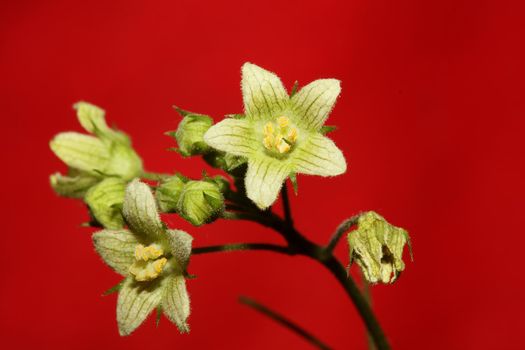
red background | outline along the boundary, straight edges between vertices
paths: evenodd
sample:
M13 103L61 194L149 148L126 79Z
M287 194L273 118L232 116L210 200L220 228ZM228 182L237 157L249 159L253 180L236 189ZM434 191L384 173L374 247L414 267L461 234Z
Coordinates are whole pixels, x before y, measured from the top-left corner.
M90 230L79 226L88 216L81 202L56 197L48 185L48 175L66 167L51 154L47 143L56 132L80 129L70 105L81 98L107 108L108 119L130 134L149 171L178 171L197 177L205 164L199 159L185 160L165 150L174 143L162 133L176 128L179 119L171 105L210 114L218 121L223 114L241 112L240 66L248 60L278 73L289 88L296 78L303 85L316 78L333 77L343 80L343 93L328 123L340 126L332 136L347 158L350 171L337 178L300 177L300 195L291 199L297 226L316 242L325 242L339 222L361 210L375 209L393 223L411 231L416 257L396 285L374 287L374 306L394 349L523 349L523 223L523 80L518 75L523 63L523 31L519 8L506 1L295 1L225 2L205 1L138 2L126 1L1 1L0 6L0 101L2 124L2 238L0 258L0 335L4 346L63 349L142 349L146 347L238 349L309 348L303 340L235 301L240 294L248 295L282 312L336 348L363 349L366 345L361 322L342 290L325 270L308 260L258 252L194 256L189 271L199 276L188 283L192 299L191 334L182 336L165 318L157 330L152 319L127 339L118 337L115 318L115 295L102 298L101 293L120 279L96 257L90 242ZM170 225L190 231L199 245L244 241L281 242L273 232L252 224L220 222L196 229L176 217L169 218ZM342 261L348 262L344 243L336 250Z

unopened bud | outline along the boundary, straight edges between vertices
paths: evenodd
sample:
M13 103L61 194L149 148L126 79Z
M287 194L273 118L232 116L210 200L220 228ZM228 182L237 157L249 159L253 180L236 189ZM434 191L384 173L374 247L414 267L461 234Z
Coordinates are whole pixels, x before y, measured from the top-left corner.
M223 209L224 203L223 197L218 185L214 183L206 181L190 181L184 186L177 205L177 213L194 225L197 226L210 222L217 218Z
M161 212L167 213L176 211L177 204L184 186L187 181L181 176L176 175L162 180L156 190L155 195L158 207Z
M181 121L176 132L171 132L167 134L176 138L179 148L179 153L186 157L189 156L202 154L206 153L209 147L203 140L203 136L212 125L214 121L209 117L204 115L194 114L188 114Z

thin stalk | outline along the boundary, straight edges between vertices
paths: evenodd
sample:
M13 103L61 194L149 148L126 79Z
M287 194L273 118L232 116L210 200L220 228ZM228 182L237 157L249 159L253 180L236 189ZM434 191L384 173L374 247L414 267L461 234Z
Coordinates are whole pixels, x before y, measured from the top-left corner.
M243 251L241 250L260 250L271 251L288 255L292 255L292 252L287 247L273 244L261 243L236 243L232 244L218 245L202 247L197 247L192 249L192 254L202 254L218 252Z
M316 337L293 322L275 311L270 309L254 300L244 296L239 297L239 302L259 312L285 327L304 339L312 345L320 349L325 350L330 350L331 348Z
M143 178L147 180L155 181L159 181L170 176L169 174L163 174L159 173L149 172L144 171L141 176Z
M360 214L359 214L343 221L338 227L332 236L329 242L325 248L327 252L332 252L343 235L348 232L349 229L357 223L360 216Z
M287 187L287 183L285 182L283 186L281 191L283 207L285 220L288 226L293 227L293 222L290 203L288 193Z
M372 307L372 303L371 286L367 279L363 276L362 280L363 286L363 294L370 307L371 309ZM367 332L368 348L370 350L376 350L376 348L373 339L370 334L370 333Z

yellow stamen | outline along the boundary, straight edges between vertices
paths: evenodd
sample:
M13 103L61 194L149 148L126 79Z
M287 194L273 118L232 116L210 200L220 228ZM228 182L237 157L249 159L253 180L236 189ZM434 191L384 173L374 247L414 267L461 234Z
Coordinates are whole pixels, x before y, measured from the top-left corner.
M288 134L288 138L286 139L292 143L294 143L296 141L297 137L297 130L296 128L292 128Z
M160 274L162 271L167 262L167 260L166 258L162 258L153 262L153 267L158 274Z
M280 128L285 128L287 127L289 123L289 119L287 117L283 116L277 118L277 122Z
M280 145L277 147L280 154L285 153L289 151L291 147L290 146L289 144L284 141L281 141Z
M298 137L298 131L291 123L290 119L284 116L280 116L273 122L267 122L263 128L263 144L266 149L274 153L278 153L283 154L289 152L292 148Z
M265 136L269 136L273 134L274 132L274 128L273 123L269 122L264 126L264 132Z
M263 140L264 147L270 150L272 149L273 145L273 137L270 133L270 135L266 135Z

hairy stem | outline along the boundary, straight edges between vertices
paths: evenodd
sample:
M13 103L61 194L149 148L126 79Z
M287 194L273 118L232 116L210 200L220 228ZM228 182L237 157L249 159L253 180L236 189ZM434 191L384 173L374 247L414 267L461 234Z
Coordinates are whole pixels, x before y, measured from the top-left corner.
M360 214L359 214L343 221L338 227L332 236L329 242L326 247L327 252L332 252L343 235L348 232L349 229L357 223L360 216Z
M270 309L254 300L244 296L239 297L239 302L250 307L259 312L270 318L274 321L278 323L287 328L301 337L314 346L320 349L327 350L332 349L320 340L316 337L293 322L275 311Z
M341 237L350 227L356 223L359 216L357 215L343 222L338 228L334 234L327 247L320 246L309 240L291 225L270 211L257 211L259 212L241 213L228 213L226 216L231 219L243 219L259 223L260 224L272 228L283 236L288 243L289 255L302 255L310 257L320 263L329 270L344 289L353 302L378 350L386 350L390 349L387 339L374 314L369 304L359 289L354 281L347 273L344 267L333 254L333 249Z
M363 294L370 307L372 308L372 303L371 288L370 284L363 275L362 279L363 287ZM368 348L370 350L375 350L376 348L373 339L370 334L370 333L367 332Z
M287 187L287 183L286 181L283 185L281 192L282 196L282 200L284 213L285 221L289 226L293 227L293 221L291 212L291 208L289 200Z
M197 247L192 249L192 254L203 254L217 252L242 251L243 250L262 250L271 251L288 255L292 255L292 253L288 247L273 244L261 243L236 243L232 244L218 245L202 247Z

